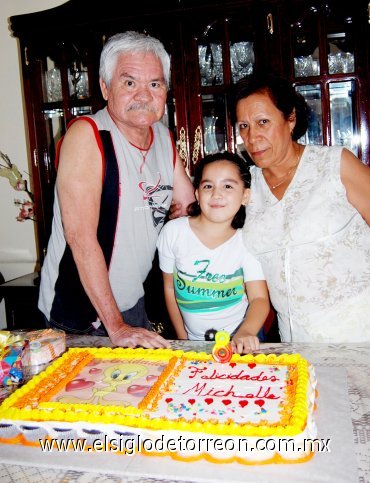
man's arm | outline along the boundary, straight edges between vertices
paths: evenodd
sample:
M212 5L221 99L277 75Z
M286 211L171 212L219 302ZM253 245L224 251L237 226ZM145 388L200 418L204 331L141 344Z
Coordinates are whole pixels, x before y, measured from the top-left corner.
M155 347L168 347L169 343L157 334L140 328L134 328L124 323L111 289L105 260L100 246L97 239L97 231L100 209L100 202L102 186L102 164L101 155L96 142L92 128L87 122L81 121L73 124L67 132L61 147L56 187L61 210L65 238L70 247L77 267L81 282L90 300L107 330L109 336L114 344L129 347L141 346L150 348Z
M171 211L170 218L172 219L177 217L186 215L187 214L186 210L188 205L194 201L195 201L194 189L190 179L187 174L184 167L183 163L177 152L176 157L176 161L174 173L173 190L173 198Z

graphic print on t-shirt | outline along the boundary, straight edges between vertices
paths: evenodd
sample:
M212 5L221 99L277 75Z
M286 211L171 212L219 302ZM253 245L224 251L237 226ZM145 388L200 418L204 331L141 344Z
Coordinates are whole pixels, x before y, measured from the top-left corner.
M214 273L208 269L210 264L210 260L206 259L204 260L196 260L194 263L194 273L187 273L177 269L174 274L174 282L176 298L180 310L188 312L214 312L223 310L237 304L241 301L244 294L243 275L243 269L239 268L233 274L221 273Z
M147 181L141 181L138 185L141 191L143 191L143 200L145 204L144 208L149 208L151 213L154 227L156 227L163 224L165 218L170 206L171 201L171 197L169 193L173 188L169 185L162 185L160 173L158 173L158 179L155 183L151 183Z

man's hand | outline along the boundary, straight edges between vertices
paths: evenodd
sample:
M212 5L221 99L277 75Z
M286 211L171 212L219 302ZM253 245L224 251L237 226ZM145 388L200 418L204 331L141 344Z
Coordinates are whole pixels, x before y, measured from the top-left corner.
M155 332L153 332L143 328L133 327L125 325L113 333L109 335L110 339L114 345L122 347L134 348L139 346L145 348L171 348L169 341L168 341Z
M169 219L171 220L179 217L182 216L182 207L181 203L177 203L173 201L172 201L169 212Z

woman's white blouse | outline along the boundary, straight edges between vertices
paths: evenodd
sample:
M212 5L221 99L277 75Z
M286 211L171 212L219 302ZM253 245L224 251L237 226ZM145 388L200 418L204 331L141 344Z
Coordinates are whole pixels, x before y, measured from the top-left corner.
M266 184L261 169L252 166L251 200L247 208L247 217L243 232L244 244L260 260L269 288L271 300L278 313L279 329L283 341L318 341L345 342L370 340L370 228L358 212L347 200L345 189L340 179L340 169L341 147L306 146L295 175L281 200L277 199Z

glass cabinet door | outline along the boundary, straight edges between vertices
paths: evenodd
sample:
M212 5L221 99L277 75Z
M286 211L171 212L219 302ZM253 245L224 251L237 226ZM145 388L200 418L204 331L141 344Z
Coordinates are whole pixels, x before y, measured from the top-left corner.
M294 76L298 78L301 77L312 77L320 75L321 70L320 61L320 52L318 12L318 8L314 6L309 6L306 11L301 12L296 20L291 24L292 34L292 43L294 67Z
M236 141L236 134L231 121L230 91L232 86L241 79L251 74L255 67L255 27L252 23L254 17L248 9L244 8L234 12L230 11L228 16L222 15L208 18L186 27L190 36L188 43L188 59L192 58L195 52L196 63L188 62L189 68L187 72L189 88L191 154L192 166L196 163L201 156L225 150L235 151Z
M88 70L89 60L88 49L82 44L74 41L57 44L53 47L49 47L46 57L40 57L40 62L43 87L43 112L45 123L45 127L49 143L50 161L54 163L55 147L60 138L65 132L67 124L72 118L83 115L92 113L91 96L91 83Z
M342 145L348 148L357 156L366 158L366 146L361 145L361 138L365 137L365 132L361 133L360 97L358 59L361 51L356 32L360 28L361 16L356 8L352 4L340 5L333 1L327 1L308 6L303 1L293 14L290 25L291 33L292 59L292 75L296 90L304 96L309 106L309 127L306 134L300 141L310 144Z
M360 140L357 130L356 90L355 82L353 81L342 81L329 83L330 114L331 124L331 139L332 145L340 145L345 147L352 151L358 156Z

